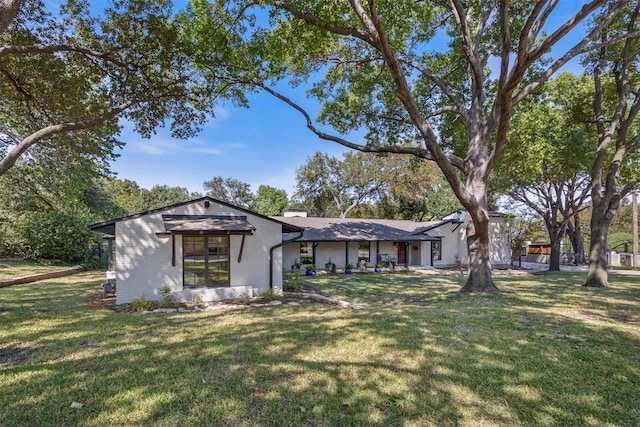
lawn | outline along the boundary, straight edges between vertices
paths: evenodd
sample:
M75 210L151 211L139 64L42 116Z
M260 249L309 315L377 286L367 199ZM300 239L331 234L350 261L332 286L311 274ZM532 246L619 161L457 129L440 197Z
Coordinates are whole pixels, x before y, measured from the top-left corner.
M640 426L640 277L612 275L609 289L586 289L580 286L585 276L571 273L497 277L498 286L506 292L492 295L464 295L456 293L461 279L455 275L392 274L312 277L307 282L340 299L368 306L363 312L321 304L303 303L225 311L142 315L89 307L90 296L99 290L102 274L85 273L74 276L0 290L0 425L150 425L167 426L216 425L247 426L458 426L523 425ZM71 409L72 401L84 405Z

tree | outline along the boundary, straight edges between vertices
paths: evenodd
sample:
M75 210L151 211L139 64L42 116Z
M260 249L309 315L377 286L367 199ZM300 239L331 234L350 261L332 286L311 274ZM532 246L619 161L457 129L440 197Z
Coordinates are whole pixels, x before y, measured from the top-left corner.
M588 169L594 158L595 136L591 125L585 123L586 114L583 100L593 97L590 88L591 80L586 74L578 77L565 73L553 79L531 99L522 103L514 112L509 137L511 144L505 151L502 161L506 166L495 171L496 181L503 192L512 199L524 205L543 219L551 242L550 271L560 271L561 243L563 238L570 229L578 248L580 228L579 214L588 195Z
M202 194L189 192L187 188L181 187L171 187L167 185L154 185L150 190L142 189L141 194L142 208L137 212L151 210L163 207L188 201L202 196L200 195Z
M309 157L304 165L297 170L296 175L297 182L296 187L298 197L308 200L323 201L330 203L337 209L341 218L346 218L353 210L367 201L376 200L379 194L388 188L392 177L392 172L384 158L375 156L368 156L362 153L349 152L344 154L343 160L339 160L326 154L316 152L313 156Z
M251 208L254 197L250 189L250 185L248 184L233 178L224 178L217 176L206 182L203 185L207 195L213 198L241 207L247 209Z
M9 25L13 20L17 14L20 8L21 0L0 0L0 33L4 32Z
M640 174L638 170L638 154L640 150L640 124L638 120L638 114L640 110L640 75L637 62L640 58L640 44L637 39L627 39L620 41L622 35L640 31L638 20L640 3L633 1L610 27L599 38L600 48L589 57L589 62L593 68L593 76L595 91L595 98L593 102L598 138L596 157L592 165L590 189L593 209L590 224L591 236L589 254L589 265L585 286L594 287L608 287L607 257L607 237L610 226L623 198L638 187L640 180Z
M461 208L458 201L435 164L407 156L391 154L386 157L387 163L391 162L393 170L385 203L392 204L395 212L391 213L392 217L419 221L430 220L443 217Z
M253 200L252 208L254 211L267 216L283 216L288 204L288 199L286 191L266 185L260 185L256 194Z
M456 196L471 217L466 230L470 262L469 275L462 291L497 291L491 273L489 231L488 178L506 148L512 108L526 98L569 60L593 48L593 42L621 10L626 1L591 0L574 13L566 13L566 22L552 28L549 20L559 2L533 1L416 1L380 0L337 2L298 0L266 0L260 2L244 1L228 2L225 9L218 3L194 2L185 15L194 23L189 34L197 45L200 66L206 73L210 32L225 31L235 67L230 80L272 94L302 114L309 129L319 137L358 151L405 153L436 162ZM321 101L320 122L332 126L337 133L331 134L319 128L302 104L276 90L276 82L288 79L293 85L308 81L312 75L315 82L309 93ZM612 5L608 17L597 24L574 46L546 66L540 63L546 53L604 3ZM251 7L264 7L272 17L269 28L260 27L263 21L251 14ZM465 148L454 152L450 149L454 134L464 136ZM354 138L365 133L364 140L347 139L348 131L357 131ZM490 58L497 58L500 65L492 71L488 66ZM410 146L397 144L408 139L416 142Z
M190 65L189 53L185 44L181 43L179 26L172 18L172 6L169 1L135 0L118 1L92 15L88 2L71 0L62 6L60 15L49 14L41 0L4 0L0 5L0 116L0 176L12 167L20 157L31 154L38 149L55 150L65 147L70 151L93 155L98 159L111 155L113 148L120 144L113 138L119 131L116 120L118 116L130 121L141 135L149 137L157 127L170 120L173 137L191 137L213 109L214 97L230 94L229 85L218 86L210 78L208 83L198 80Z

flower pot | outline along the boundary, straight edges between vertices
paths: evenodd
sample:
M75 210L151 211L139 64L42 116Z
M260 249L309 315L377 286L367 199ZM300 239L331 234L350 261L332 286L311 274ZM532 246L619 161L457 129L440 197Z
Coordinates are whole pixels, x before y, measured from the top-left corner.
M377 273L379 273L383 270L381 268L377 267L376 266L374 270L376 274Z
M313 275L313 271L309 270L306 271L306 276L311 276Z
M345 269L345 274L352 274L352 270L350 269Z

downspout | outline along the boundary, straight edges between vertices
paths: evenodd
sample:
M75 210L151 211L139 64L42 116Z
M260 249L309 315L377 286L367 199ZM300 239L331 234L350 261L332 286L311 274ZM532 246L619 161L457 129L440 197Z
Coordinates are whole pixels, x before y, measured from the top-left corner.
M292 242L302 237L304 233L304 230L303 230L299 232L299 235L289 239L281 242L275 245L270 248L270 262L269 281L269 285L271 290L273 290L273 251L283 246L288 243Z

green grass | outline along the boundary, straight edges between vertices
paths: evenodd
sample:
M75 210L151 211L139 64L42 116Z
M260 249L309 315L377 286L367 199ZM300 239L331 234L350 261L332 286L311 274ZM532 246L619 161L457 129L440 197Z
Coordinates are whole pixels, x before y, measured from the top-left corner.
M59 262L42 262L30 260L23 260L0 258L0 280L4 280L14 278L62 270L72 266L68 264Z
M612 275L610 289L583 289L583 274L544 274L533 276L497 277L497 285L506 292L494 295L463 295L456 292L462 279L455 275L384 274L380 275L328 275L306 279L335 297L368 306L363 312L333 306L306 303L218 312L142 315L117 313L104 308L89 308L87 297L99 290L102 273L88 273L0 290L0 349L24 349L15 360L0 362L0 425L155 425L162 426L221 425L244 426L443 426L527 425L640 426L640 277ZM69 408L73 400L83 404L83 408Z

